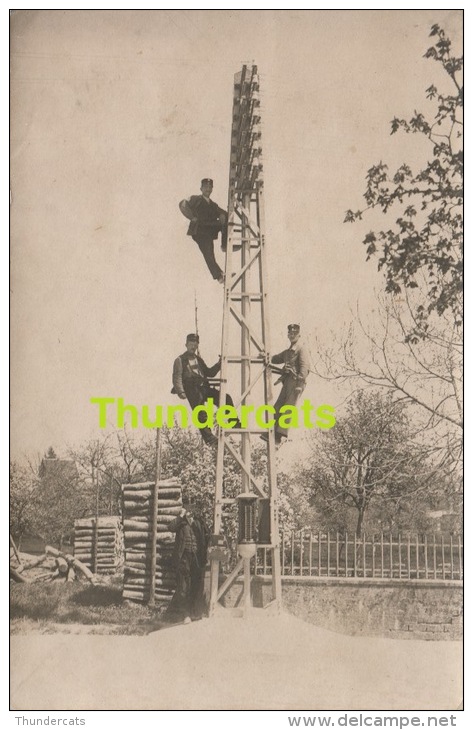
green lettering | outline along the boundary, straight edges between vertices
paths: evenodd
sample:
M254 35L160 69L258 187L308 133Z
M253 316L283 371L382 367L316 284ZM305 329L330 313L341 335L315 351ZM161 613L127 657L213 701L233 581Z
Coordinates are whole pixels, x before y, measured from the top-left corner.
M158 405L156 406L155 415L156 417L154 422L150 422L149 417L149 405L143 405L142 410L142 420L144 428L160 428L163 426L162 411L162 406Z
M232 428L238 419L238 415L235 407L230 405L225 405L219 407L216 412L216 418L217 424L223 428ZM228 419L231 419L230 423Z
M192 411L192 422L194 426L200 429L205 427L212 428L214 424L213 419L213 414L214 402L213 398L208 398L205 405L200 405L195 407ZM207 417L205 421L200 420L198 416L202 413L206 413Z
M274 406L265 404L258 407L255 414L256 424L261 428L272 428L275 424L275 420L274 418L267 421L263 419L263 413L270 413L274 415L276 411L275 410Z
M298 411L297 407L290 405L285 405L281 407L279 412L278 425L283 428L298 428ZM280 414L287 414L285 417Z
M90 401L93 404L99 404L99 428L106 428L106 408L107 404L115 403L115 398L91 398Z
M248 415L254 410L254 406L252 405L242 405L241 408L240 420L242 428L248 428Z
M310 429L314 428L314 424L310 420L310 412L313 408L309 399L305 399L301 407L304 417L304 427Z
M181 405L168 406L167 411L167 427L171 429L174 425L174 413L181 413L181 428L188 428L188 414L186 406L179 404Z
M317 418L323 420L316 420L316 427L326 430L330 429L334 427L336 423L336 419L334 414L335 410L332 406L324 404L320 406L316 409L316 414Z
M131 416L131 428L138 428L138 411L136 407L132 405L124 405L124 402L122 398L118 398L117 403L117 428L124 428L124 417L126 412L129 412Z

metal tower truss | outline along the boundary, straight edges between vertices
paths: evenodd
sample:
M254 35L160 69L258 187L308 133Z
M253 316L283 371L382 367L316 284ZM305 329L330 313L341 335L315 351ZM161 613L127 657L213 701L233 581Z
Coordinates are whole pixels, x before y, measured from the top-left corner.
M264 209L264 198L259 83L257 66L243 66L241 72L235 74L231 144L228 217L228 238L226 256L221 352L222 356L220 405L225 404L226 393L231 393L241 420L240 428L218 428L218 441L214 522L215 544L225 535L225 521L237 508L239 521L238 556L236 564L228 576L222 576L218 550L211 551L211 587L210 608L211 616L222 604L225 594L243 573L243 591L242 608L247 611L253 604L251 585L252 564L256 559L256 547L266 547L271 556L272 597L268 605L279 608L281 600L281 587L274 429L258 425L255 413L259 409L260 422L270 422L263 405L272 403L270 355L270 340ZM241 476L241 492L228 494L224 476L224 458L228 454ZM256 470L255 447L263 433L268 434L266 457Z

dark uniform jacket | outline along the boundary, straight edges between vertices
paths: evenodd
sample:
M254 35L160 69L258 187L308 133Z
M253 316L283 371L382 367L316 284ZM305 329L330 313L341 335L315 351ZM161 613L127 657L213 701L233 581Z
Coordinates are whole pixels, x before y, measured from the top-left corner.
M191 221L186 235L195 236L199 236L199 234L208 235L214 240L217 238L220 229L217 224L220 224L220 214L227 215L226 211L220 208L214 201L210 200L206 201L202 195L196 195L190 197L187 202L198 221L194 222Z
M197 382L198 386L207 383L206 379L214 377L220 370L221 365L219 360L213 367L208 367L200 356L191 354L186 351L174 361L173 372L173 388L171 392L179 394L186 393L186 383ZM189 358L197 360L202 375L200 376L192 370L189 364Z
M305 386L309 371L309 356L307 350L303 344L298 341L294 345L280 353L273 356L271 362L275 364L283 364L283 373L280 380L283 380L288 377L296 379L297 385Z
M177 570L186 546L189 541L186 535L186 531L192 530L195 536L197 545L196 556L199 567L203 570L206 567L208 546L210 539L210 532L204 520L200 516L196 515L191 526L185 516L181 517L179 516L168 525L169 530L176 533L173 556L173 564Z

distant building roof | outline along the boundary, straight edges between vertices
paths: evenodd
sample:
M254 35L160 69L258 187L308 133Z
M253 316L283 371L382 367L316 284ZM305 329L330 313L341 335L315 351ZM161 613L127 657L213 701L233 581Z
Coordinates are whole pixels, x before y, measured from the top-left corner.
M39 468L39 478L44 479L50 477L65 479L73 479L77 478L78 474L77 466L75 461L69 459L47 458L43 458Z

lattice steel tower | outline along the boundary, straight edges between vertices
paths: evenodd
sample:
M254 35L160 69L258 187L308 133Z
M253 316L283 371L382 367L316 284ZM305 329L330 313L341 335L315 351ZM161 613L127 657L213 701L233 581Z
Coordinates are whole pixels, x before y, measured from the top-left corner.
M226 516L237 507L239 515L238 559L231 573L219 583L219 565L218 553L211 558L211 586L210 613L215 615L229 587L243 574L243 608L248 609L254 604L250 590L252 567L256 562L257 547L265 547L271 558L272 596L269 605L279 608L281 600L281 587L274 429L258 426L255 419L255 410L259 408L260 419L265 411L264 404L272 404L267 274L260 104L257 66L245 66L234 76L234 88L228 207L228 239L226 257L221 352L222 356L220 404L224 404L227 391L240 393L234 403L241 414L241 429L219 428L218 439L214 522L214 533L224 535ZM227 454L235 462L241 475L241 492L229 494L224 478L224 458ZM254 446L262 433L268 433L266 459L256 464Z

